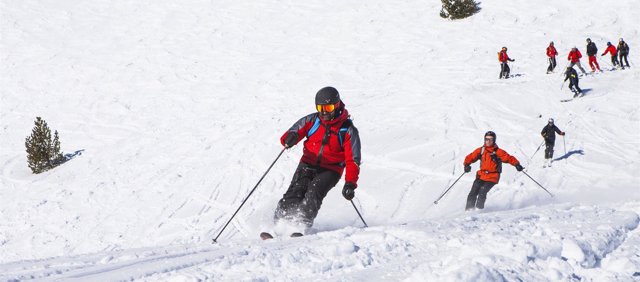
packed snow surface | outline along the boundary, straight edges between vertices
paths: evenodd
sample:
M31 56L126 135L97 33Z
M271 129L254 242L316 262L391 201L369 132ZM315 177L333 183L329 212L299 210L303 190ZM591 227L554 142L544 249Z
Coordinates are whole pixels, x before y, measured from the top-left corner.
M640 11L634 1L483 1L476 16L452 22L439 17L441 1L180 1L0 1L0 280L214 280L285 281L289 280L526 281L640 281L640 109L638 57ZM362 163L355 203L370 227L364 228L352 205L341 197L342 181L327 195L314 226L303 238L288 238L286 233L266 242L257 238L260 231L278 231L271 223L274 207L288 186L302 152L301 144L285 152L215 244L210 243L281 150L278 138L299 118L314 111L314 92L327 85L338 88L362 139ZM554 194L553 198L524 174L505 163L500 183L491 190L484 211L464 212L465 199L475 177L465 174L437 204L433 203L463 172L463 158L480 145L487 129L497 132L497 145L519 159L529 175ZM603 72L581 76L580 85L586 96L565 102L571 95L562 77L569 48L577 46L583 54L582 65L589 72L585 39L591 38L603 53L608 40L615 45L622 36L629 45L631 69L613 70L608 56L597 56ZM38 115L59 132L63 150L71 159L55 169L34 176L27 166L24 143ZM550 116L567 136L557 138L553 167L544 168L540 132ZM513 78L500 80L496 52L507 45ZM547 74L545 49L552 40L560 53L555 73Z

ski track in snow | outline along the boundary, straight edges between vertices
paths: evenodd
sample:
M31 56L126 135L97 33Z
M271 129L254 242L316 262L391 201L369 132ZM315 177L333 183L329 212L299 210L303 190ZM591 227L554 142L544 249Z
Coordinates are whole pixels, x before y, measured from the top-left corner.
M638 240L636 228L640 219L635 213L591 206L576 206L564 204L542 209L537 207L507 212L472 212L460 217L414 222L397 226L375 227L364 229L350 227L294 239L286 238L259 243L255 240L222 243L214 246L208 245L126 250L64 258L18 262L0 265L2 279L36 279L51 278L69 280L77 279L88 280L98 279L119 280L161 280L169 277L198 278L206 277L223 280L254 279L281 279L280 270L291 273L283 280L323 279L340 280L344 273L356 280L360 277L377 277L383 279L405 278L423 280L440 279L487 280L557 280L572 279L564 274L569 270L576 277L586 276L593 268L602 266L627 273L640 264L639 257L607 256L622 251L618 248L630 236L630 240ZM595 277L606 280L625 278L613 272L604 272Z
M633 281L640 270L640 232L637 227L640 210L640 141L640 100L637 95L640 72L634 67L580 77L580 85L587 94L564 104L558 101L571 97L566 85L560 90L567 51L577 45L583 53L582 66L588 65L583 42L589 36L603 53L605 43L623 36L631 47L630 62L640 61L635 48L640 45L635 1L568 1L551 4L504 0L481 3L481 12L463 21L446 21L439 18L440 1L296 3L189 0L180 4L161 1L113 2L99 0L79 3L64 1L1 1L0 93L0 280L272 280L372 280L539 281L544 280ZM214 245L209 244L280 151L279 136L299 118L313 111L313 94L328 84L338 88L362 137L363 159L356 204L371 228L360 229L362 222L341 195L342 181L327 195L310 236L262 242L256 239L259 232L273 228L270 223L276 203L287 188L302 152L301 144L286 152ZM499 183L489 192L485 211L466 213L462 210L474 176L466 174L436 206L432 203L462 172L463 157L482 144L482 133L495 130L499 146L518 158L532 176L555 195L554 199L508 164ZM42 116L52 129L59 131L64 153L82 152L70 161L53 170L35 176L26 168L24 142L36 116ZM553 168L542 168L544 146L530 158L542 140L538 134L550 116L567 135L556 140ZM508 45L513 79L497 80L499 67L494 52ZM557 72L546 75L545 48L552 39L559 51ZM602 69L610 68L610 58L597 56Z

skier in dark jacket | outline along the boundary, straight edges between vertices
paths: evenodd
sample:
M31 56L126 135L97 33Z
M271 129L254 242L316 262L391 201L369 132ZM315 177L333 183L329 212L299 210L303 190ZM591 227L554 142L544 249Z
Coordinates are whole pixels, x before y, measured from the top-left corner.
M595 72L596 70L601 71L598 64L597 60L597 56L598 50L594 42L592 42L590 38L587 38L587 46L586 46L589 63L590 68L591 66L592 72Z
M617 47L617 51L619 55L619 62L622 67L623 70L626 62L626 67L630 67L629 64L627 57L629 53L629 47L627 43L621 38L620 37L619 43ZM624 58L624 62L623 64L623 60Z
M349 114L336 89L332 87L326 87L319 90L315 98L317 112L307 115L296 122L281 138L281 144L289 149L305 138L302 158L294 174L289 188L278 203L274 216L274 220L284 220L295 223L302 223L307 227L311 227L325 196L340 180L342 174L346 169L345 182L342 192L345 199L350 200L354 197L359 175L359 168L361 157L360 152L361 146L358 131L349 118Z
M579 81L578 74L575 69L571 67L567 67L566 71L565 72L565 77L564 81L566 82L568 80L570 81L569 88L573 93L574 91L574 96L572 97L576 97L583 92L582 91L579 87L578 84Z
M483 209L486 199L487 194L491 188L499 182L501 171L502 173L502 162L506 162L514 166L518 172L524 169L516 158L510 155L505 151L499 148L496 144L496 134L492 131L487 131L484 136L484 145L474 150L473 152L466 156L463 164L465 172L470 172L472 163L480 160L480 168L476 174L476 178L468 195L466 206L466 211L474 208Z
M549 166L550 168L552 160L554 151L553 149L555 144L556 132L563 137L566 133L562 131L554 124L553 118L550 118L547 125L542 129L541 134L545 142L546 149L545 152L545 163L543 167Z

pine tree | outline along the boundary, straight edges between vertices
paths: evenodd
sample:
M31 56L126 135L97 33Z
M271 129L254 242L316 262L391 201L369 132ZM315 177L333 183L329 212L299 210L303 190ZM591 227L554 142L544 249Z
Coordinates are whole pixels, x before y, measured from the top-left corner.
M442 0L442 8L440 14L441 18L460 19L465 18L470 16L480 10L478 4L473 0Z
M55 131L53 141L51 137L51 131L46 122L38 116L35 121L35 125L30 136L26 137L25 144L26 148L28 165L32 172L36 174L46 171L58 165L62 162L63 158L60 148L59 136L57 131Z

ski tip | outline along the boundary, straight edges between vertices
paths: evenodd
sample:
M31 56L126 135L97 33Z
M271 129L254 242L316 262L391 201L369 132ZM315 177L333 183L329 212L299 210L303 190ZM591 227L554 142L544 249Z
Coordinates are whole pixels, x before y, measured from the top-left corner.
M261 232L263 233L260 233L260 238L263 240L273 239L273 236L269 233L265 232Z
M439 201L434 201L434 205L435 203L437 206L438 202Z

